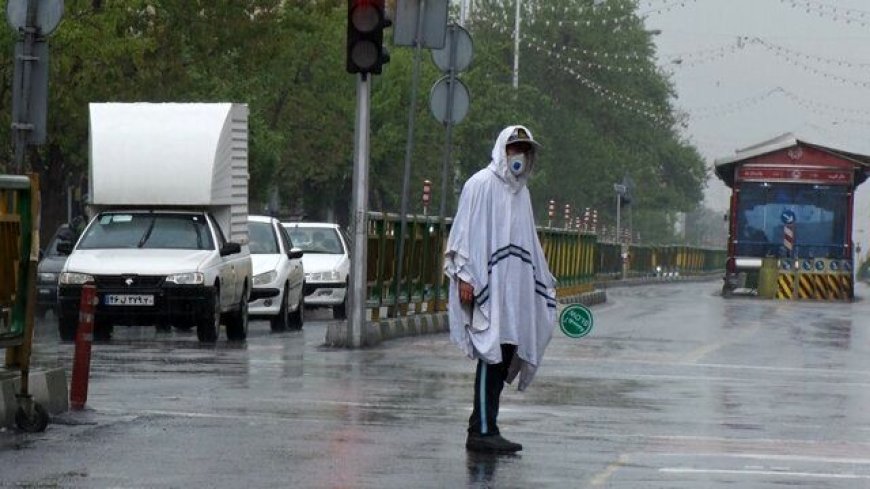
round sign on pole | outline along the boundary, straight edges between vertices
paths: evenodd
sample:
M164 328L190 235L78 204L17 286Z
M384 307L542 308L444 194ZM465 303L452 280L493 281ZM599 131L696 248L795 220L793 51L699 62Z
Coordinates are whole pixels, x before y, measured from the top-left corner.
M446 72L450 71L450 58L452 43L456 42L455 63L453 69L458 72L463 71L468 68L472 60L473 54L473 42L470 34L463 27L456 25L449 26L444 49L432 50L432 58L434 63L442 72Z
M451 82L449 76L445 76L440 79L433 85L430 95L430 107L434 117L443 124L447 124L448 101L450 93L450 86ZM453 89L452 112L451 123L456 124L463 120L466 116L468 112L470 103L470 95L468 90L464 83L459 79L454 76L453 81L454 85Z
M592 312L587 307L580 304L574 304L564 308L559 318L559 322L560 328L564 334L572 338L582 338L591 332L594 322Z
M64 12L64 4L63 0L29 0L36 3L36 13L35 26L39 29L41 34L46 36L52 34L59 24ZM7 0L7 21L11 28L17 31L27 27L27 12L28 0Z

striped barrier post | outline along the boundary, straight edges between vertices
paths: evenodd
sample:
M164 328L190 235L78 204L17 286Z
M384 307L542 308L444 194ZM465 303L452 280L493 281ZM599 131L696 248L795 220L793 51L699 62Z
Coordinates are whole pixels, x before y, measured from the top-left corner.
M91 358L91 349L93 340L94 312L96 301L96 289L94 284L87 284L82 287L77 334L76 334L73 366L71 378L70 397L70 405L72 409L77 410L83 409L87 400Z

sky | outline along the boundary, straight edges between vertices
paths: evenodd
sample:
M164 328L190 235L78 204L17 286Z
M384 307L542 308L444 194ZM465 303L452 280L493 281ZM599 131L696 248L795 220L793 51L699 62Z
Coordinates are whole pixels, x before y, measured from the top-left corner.
M689 115L683 135L698 148L712 169L713 159L733 155L734 151L788 132L811 142L859 153L870 154L870 75L870 0L640 0L638 5L648 30L662 32L655 36L660 67L671 74L677 93L676 107ZM856 192L855 241L870 249L870 181ZM705 194L705 205L715 209L727 210L730 191L713 175Z

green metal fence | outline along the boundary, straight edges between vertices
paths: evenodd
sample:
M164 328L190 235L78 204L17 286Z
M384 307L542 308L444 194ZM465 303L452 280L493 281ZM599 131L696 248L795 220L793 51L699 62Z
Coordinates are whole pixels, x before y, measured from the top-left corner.
M443 231L437 217L409 216L407 220L401 277L397 276L397 264L399 237L401 230L399 214L369 213L367 225L368 246L367 273L367 307L373 310L376 318L380 308L387 308L388 315L401 315L443 309L446 302L446 282L443 276L443 252L451 225L450 219L445 223ZM689 274L724 270L726 256L724 250L709 249L686 246L660 246L636 245L624 246L628 256L623 257L623 246L616 243L599 242L596 234L554 228L538 228L538 234L551 271L558 280L558 297L577 294L592 290L596 281L622 278L624 265L626 277L652 276L678 273Z

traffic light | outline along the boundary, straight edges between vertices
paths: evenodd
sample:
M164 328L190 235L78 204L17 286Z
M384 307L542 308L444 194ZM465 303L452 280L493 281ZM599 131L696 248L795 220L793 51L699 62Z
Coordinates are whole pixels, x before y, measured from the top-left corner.
M346 69L350 73L381 74L383 64L389 63L389 55L384 46L384 29L393 24L387 17L385 9L385 0L348 0L347 55Z

